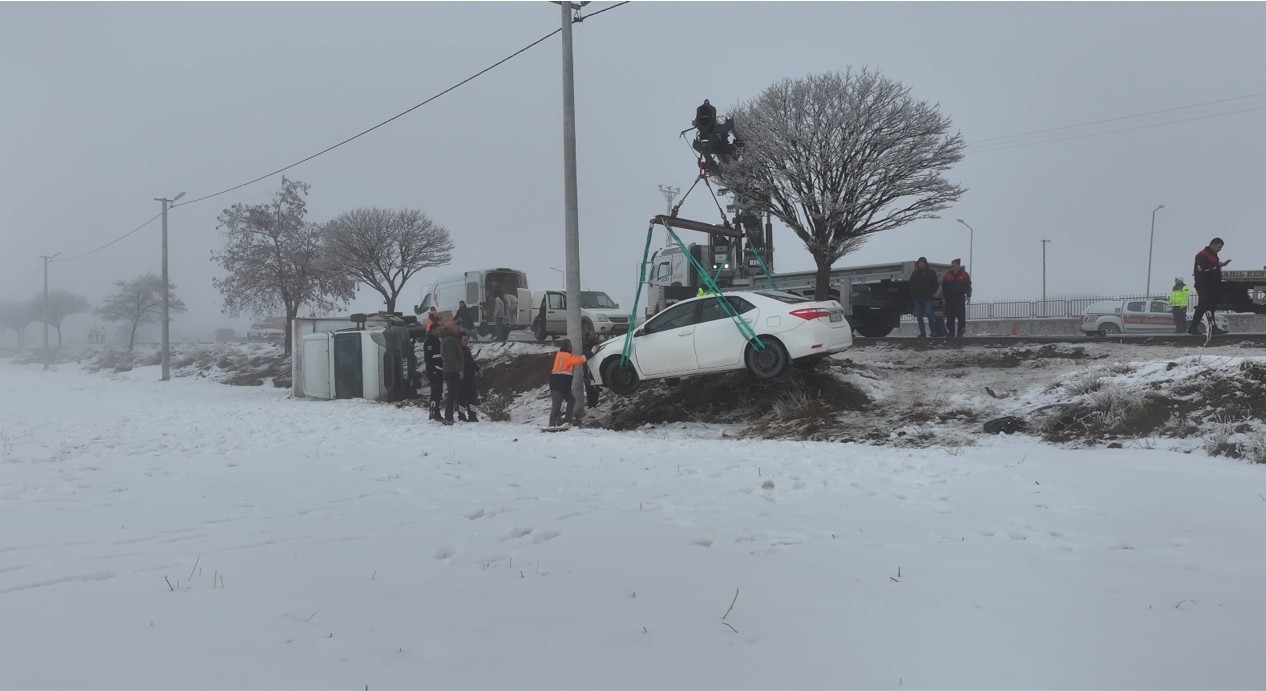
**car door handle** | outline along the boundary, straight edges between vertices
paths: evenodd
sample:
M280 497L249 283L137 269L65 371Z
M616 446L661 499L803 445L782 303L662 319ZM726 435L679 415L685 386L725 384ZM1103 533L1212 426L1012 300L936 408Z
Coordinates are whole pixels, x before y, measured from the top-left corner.
M683 337L692 335L693 334L693 330L689 331L687 331L679 332L679 337Z

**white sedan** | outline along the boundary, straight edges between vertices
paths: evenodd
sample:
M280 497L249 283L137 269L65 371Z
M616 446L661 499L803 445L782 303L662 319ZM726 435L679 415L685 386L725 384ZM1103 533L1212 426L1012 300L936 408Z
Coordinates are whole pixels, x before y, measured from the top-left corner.
M606 341L597 348L587 365L594 378L615 393L625 395L634 392L643 380L747 369L757 378L768 379L782 375L791 364L809 368L829 355L852 347L851 329L840 303L834 300L815 301L781 291L761 290L708 295L681 301L661 311L629 334ZM630 338L629 359L621 364L622 350ZM740 329L739 319L747 325Z

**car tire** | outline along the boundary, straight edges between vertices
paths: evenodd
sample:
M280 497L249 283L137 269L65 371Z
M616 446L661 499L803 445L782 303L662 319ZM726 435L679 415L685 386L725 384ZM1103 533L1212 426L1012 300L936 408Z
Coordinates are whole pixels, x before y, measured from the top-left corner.
M745 363L749 372L758 379L774 379L784 374L790 363L790 359L786 349L781 342L771 336L761 336L760 341L765 347L758 349L754 342L749 341L745 351Z
M594 330L593 324L591 320L587 318L582 318L582 336L587 333Z
M1097 333L1102 337L1120 335L1122 330L1116 324L1110 323L1106 323L1100 327Z
M602 368L603 384L614 393L625 396L633 394L640 386L640 378L631 363L627 362L621 365L619 357L612 357L610 362Z

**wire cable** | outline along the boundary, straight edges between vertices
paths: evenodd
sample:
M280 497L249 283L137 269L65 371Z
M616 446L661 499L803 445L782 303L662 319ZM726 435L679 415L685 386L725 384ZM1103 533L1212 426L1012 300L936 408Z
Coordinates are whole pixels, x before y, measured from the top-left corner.
M77 259L94 253L104 249L134 234L147 226L154 221L161 217L162 213L160 212L143 223L139 226L121 236L97 248L69 257L58 259L50 260L50 263L58 263Z
M989 142L1052 132L1086 126L1101 124L1136 118L1225 103L1254 98L1261 96L1266 96L1266 92L1246 95L1183 106L1136 114L1116 117L1070 125L977 140L969 143L974 145Z
M7 285L27 278L41 271L43 267L42 266L34 269L33 270L15 277L11 277L3 281L0 281L0 285Z
M1183 123L1256 111L1266 110L1266 105L1237 110L1210 114L1175 120L1153 123L1070 136L1023 143L1002 143L993 146L987 145L979 149L973 149L973 144L968 144L967 148L970 153L985 153L1004 150L1072 140L1169 125Z

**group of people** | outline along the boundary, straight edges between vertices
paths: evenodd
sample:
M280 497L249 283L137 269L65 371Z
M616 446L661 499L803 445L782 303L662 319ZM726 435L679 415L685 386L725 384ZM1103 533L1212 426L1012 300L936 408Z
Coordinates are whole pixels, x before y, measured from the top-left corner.
M432 307L426 325L427 334L423 344L423 364L430 391L429 406L429 419L439 421L445 424L453 424L455 409L458 420L465 422L478 422L478 416L473 406L478 402L476 386L476 374L480 367L470 348L470 335L454 319L443 319Z
M919 333L917 337L926 337L930 334L935 337L963 337L966 329L966 306L972 295L971 277L958 258L952 260L949 271L940 277L930 266L926 257L919 257L908 283ZM943 299L945 315L943 324L935 313L936 297L939 293Z
M490 296L486 310L493 315L494 329L494 339L501 342L506 342L511 328L518 326L519 299L515 292L506 292L494 284L489 292Z
M452 425L455 421L478 422L476 376L480 368L470 348L471 336L462 323L461 310L467 306L462 302L455 319L443 318L433 306L427 316L422 362L429 389L429 419ZM549 385L551 394L550 427L557 427L577 422L575 413L576 401L572 389L576 367L581 366L591 357L601 338L595 331L584 333L582 355L573 354L571 341L563 338L553 360ZM598 405L598 388L587 370L583 370L587 406Z
M1230 260L1221 260L1219 254L1225 245L1221 238L1216 237L1194 257L1193 276L1198 298L1197 308L1189 325L1186 316L1190 298L1190 289L1180 277L1175 277L1175 283L1170 295L1170 305L1174 317L1176 333L1185 332L1190 335L1201 335L1202 319L1207 317L1209 331L1213 336L1228 333L1215 324L1215 308L1223 297L1222 268L1229 264Z

